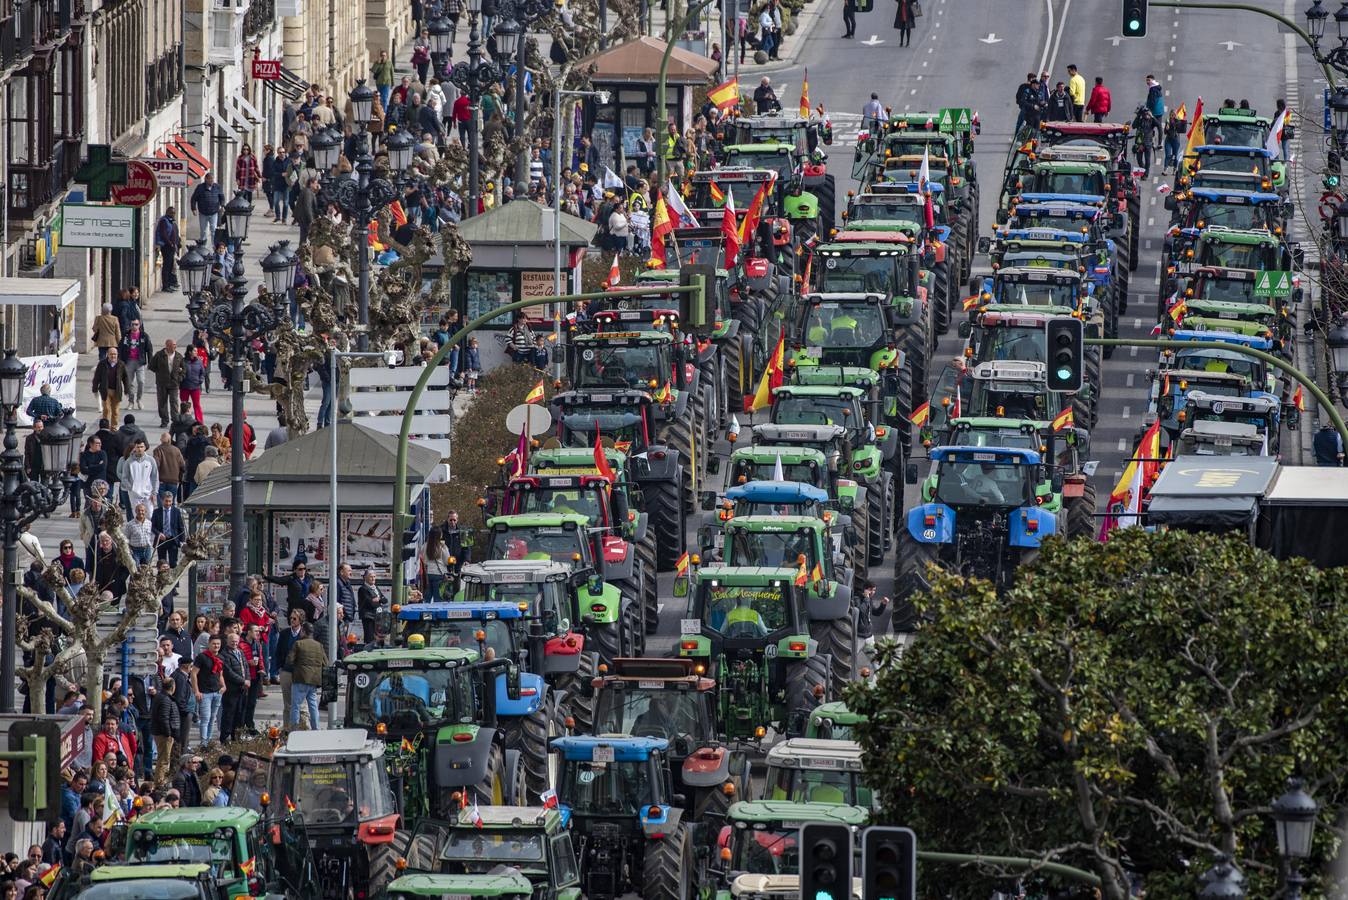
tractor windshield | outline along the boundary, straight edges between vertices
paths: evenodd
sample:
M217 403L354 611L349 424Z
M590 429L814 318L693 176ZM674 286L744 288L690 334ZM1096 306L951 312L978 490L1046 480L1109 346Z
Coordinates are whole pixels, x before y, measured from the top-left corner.
M757 460L746 458L735 459L728 484L738 484L741 477L746 481L771 480L775 471L776 460ZM813 459L800 462L782 462L784 480L820 486L819 467Z
M692 690L658 689L637 689L625 684L623 689L604 691L609 702L601 702L595 725L595 734L628 734L639 737L685 738L691 740L699 740L713 732L706 705L707 694Z
M687 205L694 209L721 209L725 204L725 196L732 196L736 211L747 210L759 188L761 182L742 180L719 182L712 180L699 180L694 182L692 194Z
M1222 226L1243 230L1262 228L1266 225L1265 217L1259 206L1252 204L1233 204L1216 201L1206 201L1195 205L1188 219L1191 227L1196 227L1198 222L1203 222L1203 226Z
M856 427L862 420L860 404L855 398L848 396L779 396L772 406L772 424L825 425L839 425L851 428Z
M616 447L621 451L642 452L646 446L643 418L639 411L616 411L611 408L599 407L588 408L582 411L574 408L568 408L562 419L561 442L565 447L594 447L596 429L604 436L612 439Z
M306 827L339 825L387 816L395 811L383 759L360 761L334 761L317 755L301 762L285 761L278 771L273 772L275 788L273 797L279 796L287 811L292 810L302 816Z
M705 626L729 638L761 638L789 626L791 619L786 587L769 584L749 586L724 585L712 580L702 585L702 619Z
M1075 270L1082 259L1077 253L1045 252L1031 249L1004 253L1001 259L1001 264L1009 267L1050 268Z
M797 568L800 555L805 556L807 567L815 562L813 548L814 533L807 528L794 531L759 531L733 527L726 555L727 565L744 566Z
M1039 171L1035 174L1033 192L1038 193L1102 196L1106 193L1104 174L1098 171L1072 172L1048 169Z
M1039 383L1025 381L998 380L977 382L973 395L973 415L980 416L1021 419L1043 421L1050 418L1044 389Z
M635 344L614 346L603 343L587 343L577 350L580 362L575 374L575 386L579 388L615 387L645 390L660 387L670 380L672 367L668 352L668 345L655 343L640 345Z
M528 604L529 614L539 616L545 620L551 612L559 623L567 619L568 599L564 592L564 583L559 581L507 583L491 583L465 580L462 584L463 600L470 602L504 602Z
M508 658L514 655L509 623L499 619L486 620L472 619L407 620L404 632L404 639L413 634L423 635L427 647L476 649L484 658L486 650L491 649L497 658ZM483 632L484 639L480 644L476 635L479 630Z
M806 344L813 347L838 348L872 347L884 341L886 334L886 326L883 314L876 303L855 303L821 302L810 306L806 320L804 338Z
M1011 218L1007 226L1007 230L1026 229L1036 229L1079 232L1090 221L1079 213L1055 213L1047 211L1037 211L1025 212L1019 209Z
M1023 449L1038 452L1042 444L1037 433L1008 428L963 428L956 431L949 443L964 446Z
M1264 300L1255 298L1253 293L1254 283L1253 279L1242 280L1238 279L1203 277L1195 289L1196 299L1249 304L1263 304Z
M784 184L784 179L792 174L796 165L792 148L761 150L747 150L731 147L727 149L725 165L731 166L773 171L777 173L777 184ZM736 195L737 209L740 209Z
M551 488L544 485L517 493L519 500L518 513L561 514L579 514L585 516L592 524L607 524L606 508L602 494L602 488L597 485L564 489Z
M1226 173L1262 177L1267 176L1269 172L1269 163L1267 158L1257 154L1253 155L1239 152L1216 152L1202 152L1195 164L1195 171L1204 175L1212 173Z
M573 557L579 553L584 560L584 537L580 529L558 526L517 526L493 531L487 558L511 560L548 560L574 566L577 562Z
M733 871L754 874L769 874L798 875L800 861L798 840L799 832L796 828L776 830L769 828L754 828L750 830L737 830L733 855L729 868Z
M990 461L969 462L946 459L939 464L936 499L953 507L1021 507L1033 502L1033 484L1027 466L1005 461L992 461L996 458L989 454Z
M1077 305L1078 288L1076 284L1057 282L1038 282L996 279L994 290L995 303L1012 305L1040 305L1075 309Z
M129 846L129 858L138 863L177 864L207 863L211 865L213 874L217 877L236 877L234 867L238 864L232 840L202 835L153 835L147 843L134 838Z
M855 805L868 807L872 805L873 792L861 783L857 773L834 770L783 767L768 770L769 799L774 800Z
M444 865L441 871L450 874L484 874L495 866L503 864L534 869L546 864L544 836L541 831L453 828L447 830L439 858Z
M1197 265L1239 269L1277 269L1278 265L1276 248L1259 243L1248 244L1214 240L1202 240Z
M929 159L929 165L934 166L939 163L943 165L947 162L947 149L945 141L926 140L916 136L903 136L891 135L885 139L885 148L894 157L915 157L919 159L927 152Z
M573 815L618 816L638 816L638 811L650 804L660 802L657 785L651 777L651 765L649 760L598 762L567 760L561 776L560 797L566 798Z
M915 222L922 217L922 210L916 207L910 202L897 201L883 202L868 199L867 201L854 203L849 212L848 222L882 221L887 222Z
M1264 146L1269 124L1261 119L1253 118L1236 121L1214 117L1204 121L1205 139L1213 144L1221 144L1240 147L1257 147Z
M121 882L105 882L91 885L78 893L81 900L88 898L92 900L200 900L204 896L198 883L186 880L137 878Z
M909 291L902 256L849 255L845 256L826 256L821 260L816 291L830 293L878 293L886 296L907 295Z
M1000 326L981 328L974 364L992 361L1012 361L1045 362L1045 332L1044 328Z
M1258 360L1227 351L1223 351L1210 346L1201 350L1184 350L1177 353L1175 368L1206 372L1235 374L1249 379L1252 384L1259 384L1263 381L1261 364Z
M382 721L392 732L403 732L442 722L456 722L471 715L473 708L471 692L459 667L416 671L399 669L372 672L360 671L353 674L349 684L349 724L373 730ZM469 646L477 647L469 634Z

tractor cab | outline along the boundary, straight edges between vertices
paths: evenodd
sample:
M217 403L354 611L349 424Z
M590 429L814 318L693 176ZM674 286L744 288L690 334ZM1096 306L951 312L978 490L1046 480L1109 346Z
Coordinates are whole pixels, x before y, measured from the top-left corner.
M1277 193L1235 189L1223 189L1212 187L1194 187L1179 193L1173 192L1166 197L1166 207L1173 212L1171 237L1175 236L1174 229L1200 231L1209 226L1219 226L1239 230L1264 230L1277 233L1283 226L1288 210L1284 200Z
M654 392L661 401L677 402L678 397L671 394L671 387L681 394L695 389L696 367L683 359L682 347L669 333L632 331L604 332L574 336L570 350L570 381L580 391L610 388L622 391L629 390Z
M1282 194L1286 189L1285 164L1262 146L1213 145L1209 144L1196 147L1184 157L1183 170L1186 174L1180 176L1178 180L1180 187L1206 187L1255 191L1275 191Z
M1048 161L1040 159L1033 164L1026 176L1019 182L1016 194L1051 194L1084 195L1094 197L1102 197L1108 194L1109 180L1108 171L1102 163L1090 161Z
M68 894L65 889L69 882L64 878L53 885L52 895L60 900L68 900L75 897L97 900L193 900L223 900L227 895L215 881L209 865L201 864L154 864L150 865L101 865L88 872L78 887L70 885Z
M779 459L783 477L786 481L808 485L827 490L835 471L830 469L828 459L823 452L809 447L762 445L739 447L733 451L728 463L725 484L727 490L738 485L774 479ZM702 502L703 509L715 509L715 492L704 492ZM711 507L706 506L709 497L712 503Z
M1071 405L1070 395L1048 390L1045 364L1038 362L1003 361L978 364L972 370L972 382L968 409L960 411L967 416L1019 419L1041 422L1050 422Z
M1102 210L1098 205L1077 202L1070 200L1051 197L1042 201L1018 203L1010 213L1005 224L997 227L998 231L1006 235L1019 234L1033 237L1036 233L1059 234L1077 234L1087 243L1099 245L1106 240L1101 223Z
M1289 270L1291 266L1286 245L1277 237L1264 230L1240 231L1219 226L1209 226L1199 233L1192 248L1185 251L1182 260L1192 268L1203 267L1255 270Z
M558 413L555 440L544 441L544 450L556 447L577 448L594 447L596 432L609 439L614 447L631 458L646 451L653 442L656 425L651 408L655 403L649 390L619 390L576 390L557 395L551 400Z
M797 172L803 155L799 153L793 144L773 142L726 144L722 148L725 167L739 169L761 170L773 172L776 176L776 184L779 189ZM736 196L736 208L739 209L738 196Z
M816 249L811 267L812 283L806 288L821 294L879 295L899 310L899 321L905 324L914 320L914 303L908 299L906 310L901 299L915 297L919 282L918 255L913 252L912 239L898 232L873 233L869 232L844 231Z
M771 147L770 154L774 168L760 168L741 164L720 166L716 169L695 172L689 179L690 192L687 198L687 207L702 220L711 221L716 219L726 204L728 196L733 198L734 209L741 222L763 184L769 182L779 182L777 166L791 164L789 147L775 145L765 145ZM768 201L763 212L764 217L775 214L780 209L775 188L768 191ZM751 154L745 151L740 158L748 158Z
M1071 269L1031 266L998 268L984 283L984 293L989 295L986 301L1007 307L1050 307L1069 312L1076 312L1088 306L1093 292L1093 285L1081 272Z
M828 145L832 143L832 129L826 119L812 119L786 111L774 113L740 116L727 121L721 142L730 145L759 144L778 144L792 146L797 153L804 154L816 150L820 144Z
M862 753L860 744L850 740L832 739L790 738L773 745L767 753L762 800L838 804L878 809L877 799L871 789L865 785L862 773Z
M1249 336L1230 331L1209 330L1203 331L1182 329L1173 331L1172 338L1187 343L1184 347L1162 351L1162 371L1169 369L1191 370L1219 374L1232 374L1248 379L1256 392L1277 393L1277 376L1270 372L1266 363L1255 357L1225 349L1222 345L1238 345L1269 352L1272 348L1272 342L1268 337Z
M797 320L788 325L788 341L793 347L792 363L798 368L827 365L862 367L882 374L889 372L896 375L905 363L895 326L902 316L897 304L889 302L883 293L867 294L809 294L800 305Z
M1239 147L1264 147L1272 124L1270 119L1261 116L1253 109L1234 107L1222 107L1214 114L1208 114L1203 117L1205 139L1211 144L1229 145Z
M1192 390L1186 395L1184 410L1186 414L1185 422L1193 427L1206 423L1253 427L1260 437L1267 441L1265 454L1277 451L1280 419L1280 406L1277 400L1264 396L1236 397L1210 395L1200 390Z
M1178 440L1171 444L1172 452L1175 458L1186 456L1264 456L1269 454L1267 436L1254 425L1228 422L1201 420L1180 431Z
M730 808L728 825L722 831L718 841L721 851L721 875L730 883L747 875L798 876L802 858L799 840L801 826L807 822L826 822L844 825L857 829L868 823L871 811L864 807L833 804L766 800L734 803Z

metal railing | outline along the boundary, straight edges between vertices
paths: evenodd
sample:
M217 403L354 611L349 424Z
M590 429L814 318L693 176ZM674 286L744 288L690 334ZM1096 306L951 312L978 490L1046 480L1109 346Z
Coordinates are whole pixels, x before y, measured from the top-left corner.
M275 0L252 0L243 20L243 32L246 38L254 37L268 30L275 24L276 18Z

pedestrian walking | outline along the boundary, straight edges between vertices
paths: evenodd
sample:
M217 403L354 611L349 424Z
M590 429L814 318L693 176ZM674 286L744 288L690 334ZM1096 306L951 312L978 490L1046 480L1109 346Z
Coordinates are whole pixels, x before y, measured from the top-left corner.
M1178 115L1178 110L1172 110L1165 120L1164 133L1164 158L1162 174L1173 173L1178 174L1179 156L1186 135L1188 126L1186 121Z
M920 7L919 0L897 0L895 17L893 27L899 30L899 46L909 46L916 16L920 14Z
M1162 87L1153 75L1148 74L1145 79L1147 90L1145 104L1148 110L1158 123L1164 121L1166 109L1164 101L1164 92Z
M1109 90L1104 86L1102 77L1097 76L1087 104L1086 111L1090 112L1094 123L1102 123L1112 107L1112 99Z
M179 386L178 395L181 403L190 402L195 418L199 423L204 421L201 403L201 394L207 378L208 369L195 346L190 346L175 368L176 380Z
M376 575L373 569L367 568L357 592L358 611L362 628L362 637L367 646L377 641L377 618L384 603L384 597L376 582Z
M431 62L431 44L428 30L423 28L413 42L410 62L417 74L418 80L422 85L429 85L429 69Z
M176 262L181 242L175 207L170 205L156 223L154 235L154 245L161 258L161 289L166 292L176 292L179 288L176 270Z
M863 119L863 127L877 134L887 118L885 109L876 92L872 92L869 100L864 106L862 111Z
M308 232L317 216L317 201L318 179L310 177L301 189L295 203L293 214L294 220L299 227L299 243L302 247L307 241Z
M122 400L130 391L130 379L125 365L120 359L116 345L107 349L106 354L96 366L92 378L92 391L102 400L102 414L110 423L118 420Z
M153 739L157 761L154 770L154 779L161 782L166 774L181 726L181 712L176 699L176 684L172 677L160 678L156 694L151 705L150 732Z
M249 144L243 144L235 163L235 179L237 190L251 203L253 199L254 192L260 188L262 181L261 170L258 159L253 152Z
M149 367L155 378L157 408L160 420L159 427L169 427L172 412L179 401L180 375L180 365L184 357L178 350L176 341L170 338L165 340L164 344L150 359Z
M152 342L143 330L139 319L133 319L119 344L119 355L126 367L130 381L130 389L127 396L128 404L131 408L138 409L143 408L142 400L145 386L145 373L152 357Z
M1072 103L1073 119L1079 122L1084 120L1084 114L1086 99L1086 87L1084 77L1079 74L1078 68L1074 63L1066 67L1069 75L1068 84L1068 91Z
M101 314L95 317L92 327L92 334L94 345L98 351L98 357L100 361L104 360L109 350L114 349L119 345L122 337L122 331L119 319L114 313L112 304L106 303L101 306Z
M843 9L843 17L845 32L842 38L849 39L854 37L856 26L856 0L844 0Z
M162 432L159 444L153 450L152 455L158 469L159 479L159 494L161 498L165 495L176 497L181 496L181 486L186 468L186 460L182 452L172 441L170 433Z
M323 670L327 662L327 654L323 647L314 637L314 625L306 622L300 626L300 637L289 650L287 660L292 674L290 713L288 719L289 725L296 726L300 721L300 707L306 708L311 726L316 729L320 726L318 702Z
M134 516L123 525L123 532L132 555L138 567L149 564L153 556L153 546L154 542L153 529L147 513L147 507L143 502L134 505Z
M246 624L240 643L248 679L248 684L241 716L235 729L247 734L257 734L255 719L256 708L266 678L265 665L265 649L257 624Z
M395 66L389 58L388 50L381 50L378 59L371 65L371 73L382 104L386 110L389 106L390 96L395 78Z
M145 441L139 439L133 444L131 453L118 464L119 481L126 497L128 508L134 510L135 504L144 504L147 509L153 508L155 500L159 494L159 483L158 468L153 457L148 453Z
M1316 433L1313 439L1313 450L1317 466L1344 466L1345 452L1342 438L1331 422L1326 422Z
M1026 82L1018 87L1015 100L1019 111L1016 129L1018 136L1023 126L1028 126L1032 131L1038 128L1042 114L1040 106L1037 77L1032 73L1028 73Z
M247 694L251 682L249 678L243 652L240 647L240 636L236 629L230 628L226 634L223 652L221 653L224 688L222 703L220 738L221 743L227 743L235 737L237 729L241 723Z
M287 723L291 722L292 700L293 670L288 658L291 648L298 642L302 635L302 626L306 618L301 610L294 610L289 614L286 627L279 629L273 655L273 664L279 673L278 679L283 705L283 722ZM306 728L311 727L307 708L302 711L301 722Z
M216 634L208 637L205 650L194 658L192 666L192 684L197 705L201 744L207 744L216 736L220 718L221 695L224 685L224 662L221 656L221 637Z
M197 185L190 198L190 210L198 216L199 232L199 240L203 242L212 241L219 223L219 216L225 201L222 190L215 182L213 172L206 172L201 183Z

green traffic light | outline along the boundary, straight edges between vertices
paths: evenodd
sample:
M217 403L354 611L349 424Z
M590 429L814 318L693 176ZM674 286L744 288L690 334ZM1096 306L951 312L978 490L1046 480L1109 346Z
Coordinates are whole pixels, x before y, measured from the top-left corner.
M1133 19L1129 21L1129 31L1136 31L1140 29L1141 25L1141 21L1137 19Z
M1070 379L1073 371L1070 367L1060 367L1057 370L1057 375L1058 379L1064 381Z
M835 900L832 894L824 891L817 891L815 895L815 900Z

